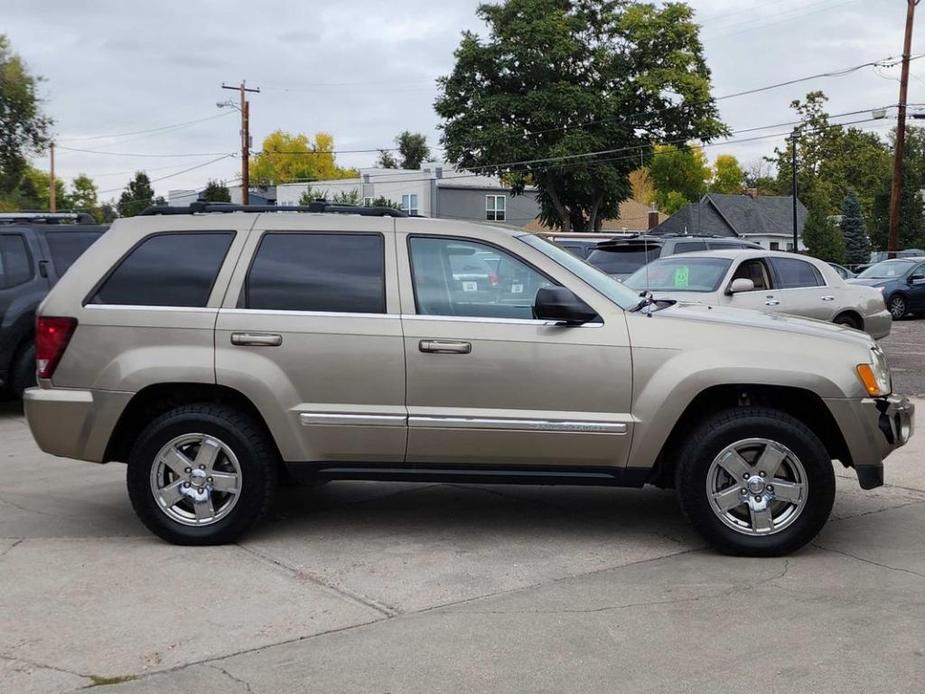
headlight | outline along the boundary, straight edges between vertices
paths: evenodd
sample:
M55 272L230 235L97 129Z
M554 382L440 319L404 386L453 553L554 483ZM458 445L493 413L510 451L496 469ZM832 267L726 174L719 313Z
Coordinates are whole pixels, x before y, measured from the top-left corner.
M869 395L875 397L888 395L892 391L890 370L884 353L878 345L870 349L871 362L857 365L856 370L861 381Z

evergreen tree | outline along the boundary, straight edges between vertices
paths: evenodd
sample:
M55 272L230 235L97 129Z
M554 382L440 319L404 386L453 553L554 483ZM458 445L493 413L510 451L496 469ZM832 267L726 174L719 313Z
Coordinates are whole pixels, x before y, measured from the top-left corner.
M846 256L845 237L836 225L824 214L814 209L809 212L803 231L802 239L807 247L809 254L826 262L845 263Z
M163 199L155 200L154 193L149 178L145 172L137 171L133 180L129 182L120 197L118 204L118 212L121 217L127 217L136 216L145 209Z
M199 196L199 200L210 202L231 202L231 196L228 187L222 182L209 180L206 187Z
M860 203L852 191L844 198L842 206L842 218L840 226L844 239L846 254L846 263L851 264L860 264L869 262L871 248Z

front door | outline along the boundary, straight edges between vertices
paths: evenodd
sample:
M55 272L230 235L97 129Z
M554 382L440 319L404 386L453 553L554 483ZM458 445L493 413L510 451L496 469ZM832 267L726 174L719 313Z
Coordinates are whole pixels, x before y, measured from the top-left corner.
M404 356L395 275L394 239L391 219L325 214L325 231L307 230L303 216L270 215L264 229L253 230L216 324L216 380L246 395L265 416L285 460L319 462L344 461L382 463L403 461L405 450L406 428Z
M775 312L785 310L781 303L781 293L773 285L769 268L763 259L754 258L742 261L732 272L729 283L736 279L751 279L754 285L754 290L724 296L726 303L735 308Z
M487 465L534 466L538 465L625 466L632 429L630 410L632 387L631 357L625 317L617 307L521 241L511 238L509 247L498 247L469 226L458 236L401 233L397 234L407 375L408 463L481 463ZM533 319L532 306L539 288L564 283L597 311L601 319L580 327L565 327ZM487 284L458 271L480 258L493 270Z
M908 289L909 303L909 311L925 311L925 262L912 270L908 277L909 285Z

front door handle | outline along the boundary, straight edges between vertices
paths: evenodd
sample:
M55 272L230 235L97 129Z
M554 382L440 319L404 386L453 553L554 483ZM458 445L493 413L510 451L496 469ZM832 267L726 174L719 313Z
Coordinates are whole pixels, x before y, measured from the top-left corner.
M822 296L820 300L828 302L836 300L835 299L835 297L830 295L826 295L828 296Z
M230 338L232 345L243 346L281 346L283 337L279 334L263 333L232 333Z
M471 343L459 341L447 341L427 339L419 341L419 351L427 353L464 354L469 354L472 350Z
M780 304L780 301L772 297L768 297L768 299L765 303L766 306L776 306Z

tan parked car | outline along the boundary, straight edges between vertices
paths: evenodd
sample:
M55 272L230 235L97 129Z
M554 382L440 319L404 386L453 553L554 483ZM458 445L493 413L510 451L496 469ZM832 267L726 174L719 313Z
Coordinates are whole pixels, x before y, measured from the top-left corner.
M799 256L789 253L760 250L717 251L691 253L657 260L641 268L625 280L625 285L636 291L649 291L657 298L758 310L770 313L784 313L831 322L864 331L877 339L888 336L892 326L892 317L885 304L882 290L846 283L829 264L814 258Z
M198 205L196 214L150 214L120 221L65 274L38 311L38 386L25 394L26 415L35 438L47 453L97 462L126 461L129 498L149 529L173 543L206 544L232 541L268 509L282 469L308 470L317 479L439 480L675 487L683 510L697 530L723 552L751 555L786 554L811 540L826 521L836 493L832 459L854 469L865 490L883 484L883 458L911 436L913 406L892 391L884 354L866 334L834 325L732 309L650 302L568 252L532 234L488 225L397 216L394 211L317 205L308 212L257 213L228 205ZM497 255L491 288L467 286L452 258Z

